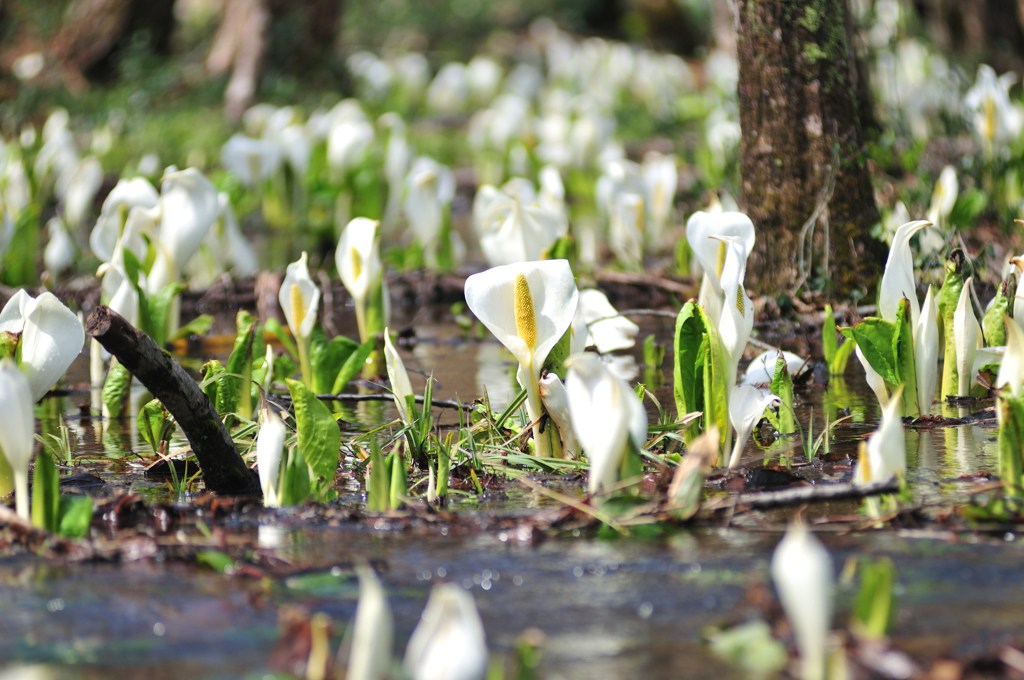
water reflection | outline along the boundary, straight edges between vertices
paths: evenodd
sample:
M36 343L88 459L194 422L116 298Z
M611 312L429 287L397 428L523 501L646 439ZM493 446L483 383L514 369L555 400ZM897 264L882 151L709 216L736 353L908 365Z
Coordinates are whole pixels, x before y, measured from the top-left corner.
M515 379L516 364L510 353L499 342L485 341L476 344L476 364L475 383L478 396L486 392L493 411L502 411L519 391L519 387Z

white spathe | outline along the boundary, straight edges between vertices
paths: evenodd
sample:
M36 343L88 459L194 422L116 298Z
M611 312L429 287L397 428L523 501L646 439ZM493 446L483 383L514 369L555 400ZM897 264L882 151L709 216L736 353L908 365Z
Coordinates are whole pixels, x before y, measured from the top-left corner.
M206 234L220 214L220 205L216 188L200 171L194 168L166 173L163 178L160 201L160 218L156 244L157 255L148 278L149 293L155 294L171 283L178 281L183 267L199 248Z
M917 295L912 253L910 247L910 240L913 235L931 223L926 220L919 220L901 225L897 230L893 240L880 284L878 310L882 319L892 322L896 321L900 301L905 297L909 300L911 312L911 327L916 329L920 315L920 305Z
M824 546L800 523L791 525L776 548L771 561L771 574L783 608L794 632L801 661L803 680L824 680L826 673L827 645L833 610L834 582L832 560Z
M614 375L595 353L573 354L564 361L567 368L566 389L572 427L589 461L588 490L591 495L615 485L624 456L628 453L630 440L639 451L646 442L648 424L646 411L639 398L622 379Z
M957 396L969 396L975 376L972 371L974 360L978 345L980 329L970 298L970 292L973 276L964 283L954 314L954 341L959 381Z
M749 364L742 380L742 384L751 385L763 385L770 384L774 377L776 364L779 356L779 350L768 350L756 356ZM808 364L808 360L791 352L783 351L782 355L786 363L789 373L794 376L798 375Z
M30 521L28 482L28 470L34 448L35 422L32 397L28 381L12 359L8 357L0 360L0 425L0 449L12 469L14 475L17 513L23 520Z
M100 215L90 235L90 247L95 255L101 260L108 262L112 259L115 247L125 225L126 217L130 210L136 206L148 209L156 208L160 198L156 190L149 181L140 176L129 180L121 178L106 198L102 206Z
M867 440L867 469L864 469L865 461L858 462L854 471L853 479L855 484L864 484L886 482L896 475L903 475L906 470L906 435L904 431L901 416L901 393L898 389L884 406L881 421L878 428Z
M581 352L586 346L593 346L602 354L635 346L635 337L639 331L639 326L620 315L608 300L604 293L596 289L585 289L580 291L576 315L573 324L574 334L573 341L579 334L585 341L583 346L576 345ZM578 328L583 330L577 333Z
M310 277L307 264L307 253L303 252L299 260L288 265L285 278L282 283L279 295L279 303L290 329L296 338L305 339L310 337L316 320L321 292Z
M548 372L539 380L539 392L544 408L557 428L561 438L564 454L567 459L577 459L579 455L579 446L571 422L568 403L568 393L565 386L555 373Z
M932 287L929 286L922 308L922 313L914 333L915 355L915 363L918 403L921 414L929 415L936 391L939 377L938 369L939 348L938 320L938 309Z
M529 185L530 196L526 201L521 193L513 195L507 190L517 188L510 181L502 190L489 185L482 186L474 199L473 221L486 259L491 266L496 266L540 259L566 231L558 214L533 203L533 187Z
M387 372L394 401L402 422L407 425L413 424L408 404L407 398L415 395L404 363L390 339L390 335L387 328L384 328L384 353Z
M366 305L375 288L382 285L383 269L379 254L378 221L360 217L350 221L343 231L336 250L335 259L341 280L352 297L356 308L358 327L361 341L367 340L367 330L365 326Z
M420 620L409 641L403 663L404 672L413 680L484 680L488 664L488 653L484 629L472 595L454 582L435 586L432 590Z
M41 399L65 372L84 347L85 335L81 320L51 293L45 292L34 299L22 288L8 302L0 313L0 331L21 333L20 346L20 365L29 385L33 403Z
M753 224L748 216L739 212L710 212L698 211L689 218L686 229L687 239L692 250L704 273L698 302L702 305L710 318L718 319L721 314L724 294L722 288L721 277L727 254L726 242L711 237L735 237L745 253L749 256L755 244L755 233Z
M761 419L766 408L780 401L776 395L753 386L744 384L735 388L729 397L728 408L729 421L736 433L736 439L729 460L729 468L733 469L738 465L743 449L754 428Z
M278 483L284 451L287 432L286 426L274 409L269 407L265 411L266 415L257 435L256 442L257 464L260 482L264 497L264 506L269 507L279 507L280 501L278 494Z
M249 137L241 133L235 133L222 147L220 156L222 165L246 186L254 188L271 177L280 169L282 161L282 151L280 145L273 140Z
M1004 315L1006 330L1006 349L997 376L995 386L998 389L1008 385L1011 393L1015 398L1020 398L1024 392L1024 333L1017 324Z
M353 628L346 680L382 680L388 676L392 661L393 617L384 589L372 568L367 565L363 565L356 568L359 579L359 596Z

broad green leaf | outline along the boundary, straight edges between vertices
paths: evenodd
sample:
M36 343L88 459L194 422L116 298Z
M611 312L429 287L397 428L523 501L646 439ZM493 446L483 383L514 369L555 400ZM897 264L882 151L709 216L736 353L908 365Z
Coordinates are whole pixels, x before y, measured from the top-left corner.
M379 443L374 437L371 443L368 466L370 470L366 484L367 490L367 509L372 512L386 512L390 507L390 468L386 463L381 451Z
M309 498L311 490L310 477L310 469L300 450L296 446L289 449L288 457L282 471L283 477L280 486L281 506L291 506L303 504Z
M861 573L861 583L858 593L853 618L859 629L858 634L871 639L885 638L890 632L895 618L895 607L894 590L896 574L894 565L891 559L883 557L875 560L862 560L858 566Z
M120 417L123 411L124 403L129 391L132 375L122 364L112 359L110 368L102 390L102 398L110 417Z
M140 434L153 449L155 455L158 451L160 443L163 438L165 426L167 422L167 411L159 400L153 399L140 409L137 419L138 427Z
M796 424L794 414L794 391L792 377L789 372L787 363L783 355L779 352L771 385L771 392L780 398L782 404L779 409L778 422L774 425L782 434L788 434L796 432Z
M893 349L898 363L898 371L900 382L904 387L901 397L904 417L920 417L920 411L917 394L917 387L915 353L911 314L908 301L905 297L900 303L897 315L897 335L894 339Z
M335 477L339 463L341 440L339 428L329 409L300 381L287 379L286 383L293 400L298 434L298 448L312 471L315 484L321 477L326 483L329 488Z
M221 380L219 376L226 372L225 368L221 364L218 360L212 359L207 362L201 367L200 372L202 379L200 386L213 404L217 403Z
M701 348L704 342L705 329L698 305L691 300L686 303L677 317L674 344L674 377L673 390L678 413L680 417L686 413L704 409L703 390L703 366L700 362L702 355ZM695 423L683 433L688 442L700 432L700 423Z
M348 356L338 372L330 391L331 393L336 394L340 393L354 377L358 374L369 357L373 352L376 346L376 338L370 338Z
M201 565L210 568L219 573L223 573L234 567L235 561L224 552L216 550L206 550L199 552L196 556L196 561Z
M836 335L836 325L833 310L830 304L825 304L825 318L822 330L822 340L824 357L830 368L838 352L838 345Z
M1004 393L997 398L997 416L999 424L998 437L999 463L999 475L1009 495L1020 495L1022 490L1022 471L1024 471L1024 404L1024 398L1016 398Z
M315 343L312 348L310 357L313 370L313 383L314 391L318 393L326 393L331 391L340 372L345 363L361 347L358 343L344 336L337 336L330 341L319 346Z
M225 369L225 373L234 374L219 379L215 404L217 410L221 415L237 412L247 418L251 417L252 410L250 396L249 381L242 378L250 378L252 370L252 352L256 323L255 317L245 310L240 310L236 318L237 334L233 349ZM233 376L244 376L239 378Z
M856 342L853 338L847 338L839 347L837 352L829 366L830 375L841 376L845 374L849 359L857 347Z
M403 499L408 495L407 486L407 473L405 457L402 454L402 450L400 446L396 446L393 450L389 457L390 465L390 508L396 510L402 508L404 504Z
M36 457L32 487L31 510L32 525L53 533L57 532L59 525L59 475L52 458L47 452Z
M698 308L705 331L703 367L704 430L708 429L712 423L718 426L721 446L731 439L731 429L728 413L728 397L731 386L727 386L725 364L719 336L717 328L702 308ZM680 413L679 417L685 414Z
M90 496L65 496L59 498L59 520L58 533L62 536L70 538L88 538L93 512L93 502Z
M853 336L868 362L881 376L885 381L893 385L899 384L900 380L897 365L897 358L894 354L894 349L897 332L897 324L878 318L870 317L862 321L852 329Z
M960 249L954 249L946 261L944 279L938 298L938 307L942 324L944 344L943 374L940 393L940 400L945 400L948 395L958 393L958 375L953 326L953 318L970 264Z
M383 278L371 287L366 302L365 325L365 331L367 335L367 340L383 333L387 324L388 308L391 300L385 299L386 293Z
M0 262L0 281L11 287L38 285L38 276L36 266L40 249L40 223L39 210L33 205L29 205L18 214L7 249Z
M1001 284L997 290L996 296L987 312L983 315L982 326L985 344L990 347L1006 345L1006 331L1003 319L1003 314L1012 315L1014 305L1010 303L1014 298L1017 287L1017 278L1015 274L1010 274Z
M148 309L148 328L143 328L161 347L168 342L194 334L190 329L192 322L181 327L175 334L174 338L169 338L167 330L168 326L168 320L173 300L186 288L183 284L175 282L167 285L157 293L149 296L144 305L140 297L140 310L144 306Z
M167 339L168 343L186 339L192 336L203 336L208 334L213 324L213 318L211 315L203 314L183 325Z

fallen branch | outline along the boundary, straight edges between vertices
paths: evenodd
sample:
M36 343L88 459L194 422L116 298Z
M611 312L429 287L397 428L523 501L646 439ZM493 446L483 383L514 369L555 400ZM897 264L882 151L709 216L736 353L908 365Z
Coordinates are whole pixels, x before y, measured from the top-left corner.
M810 485L769 492L743 494L723 500L718 507L731 506L745 506L755 509L764 509L797 505L808 503L861 498L888 493L895 493L900 489L896 478L889 481L864 485L842 484ZM716 509L710 503L707 509Z
M260 494L260 487L256 473L248 469L236 449L231 436L213 405L197 384L166 351L162 350L153 339L105 306L100 306L90 314L86 322L86 332L103 346L167 408L183 431L197 459L207 489L216 493L229 494Z

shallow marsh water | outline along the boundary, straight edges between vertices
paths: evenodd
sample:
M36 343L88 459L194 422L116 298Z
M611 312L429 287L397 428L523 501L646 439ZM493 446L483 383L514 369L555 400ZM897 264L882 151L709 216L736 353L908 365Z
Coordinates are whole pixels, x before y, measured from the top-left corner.
M14 674L16 664L44 664L47 678L196 678L261 677L271 668L283 607L294 606L331 615L336 641L354 613L357 589L350 570L354 560L369 560L379 569L396 615L396 653L400 653L420 614L432 582L461 582L476 598L494 655L508 655L523 632L534 627L545 634L538 678L624 678L739 677L740 673L715 657L700 640L705 627L745 618L754 611L745 598L751 586L767 583L767 563L789 512L746 513L729 528L678 531L649 539L567 537L538 540L510 530L463 531L455 524L405 530L389 522L310 526L298 510L288 509L222 528L233 542L303 566L294 576L258 579L219 574L189 563L148 559L118 563L51 564L24 553L0 558L0 661ZM889 555L897 565L899 584L895 644L927 667L936 658L992 658L1003 645L1024 643L1024 549L1013 531L990 535L929 529L838 532L825 525L823 537L840 569L849 557ZM453 323L419 319L417 346L402 351L410 368L435 373L438 398L472 399L486 389L493 405L500 405L512 395L515 364L494 341L464 342ZM907 430L909 481L916 497L939 507L996 465L993 426L964 425L925 431ZM814 412L816 433L823 426L825 409L847 408L854 417L835 433L831 465L797 466L796 473L816 481L846 481L858 442L875 428L880 410L854 364L847 379L827 389L815 384L797 390L797 414L805 429ZM455 500L461 516L524 516L553 502L512 482L503 492ZM110 487L127 488L152 500L170 502L165 482L147 479L118 459L84 462L73 471L95 473ZM129 430L97 438L95 425L78 420L80 392L61 401L81 454L145 448ZM359 404L352 415L365 426L395 418L390 402ZM782 439L763 451L749 442L743 460L753 468L796 444ZM856 513L857 503L813 505L805 515L815 518ZM653 332L663 341L671 336L671 320L644 318L640 337ZM841 590L836 625L844 624L852 605L853 585ZM673 412L669 356L666 360L666 384L654 393ZM358 486L350 479L342 503L361 503ZM85 382L84 361L68 375L71 385ZM582 484L568 480L559 490L582 494Z

